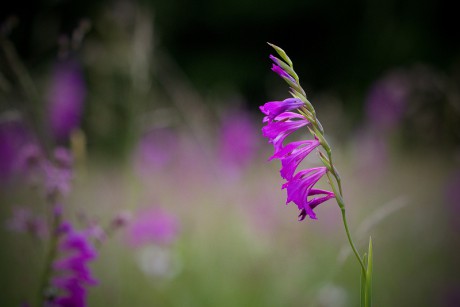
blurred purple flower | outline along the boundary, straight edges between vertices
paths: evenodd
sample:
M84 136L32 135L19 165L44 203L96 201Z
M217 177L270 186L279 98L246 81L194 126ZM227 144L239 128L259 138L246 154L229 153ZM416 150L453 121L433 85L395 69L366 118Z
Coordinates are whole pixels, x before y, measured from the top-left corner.
M73 157L71 152L67 148L61 147L57 147L54 151L53 156L54 154L54 159L56 166L62 169L66 169L70 170L73 166Z
M132 220L127 229L127 238L129 244L135 247L139 247L150 243L165 244L170 244L176 239L179 231L179 221L175 216L157 207L153 207L146 209L139 212L137 217Z
M87 238L94 240L99 243L104 243L107 239L107 234L105 230L104 230L102 226L95 222L94 222L90 224L84 232Z
M59 195L64 197L68 195L71 189L71 181L73 177L73 172L72 168L73 160L70 151L62 147L57 147L54 152L54 162L47 161L43 162L42 166L44 178L45 190L46 196L50 199L56 199Z
M254 157L258 148L258 140L257 131L249 115L241 111L227 115L223 121L220 132L220 142L218 151L220 160L225 168L231 168L232 169L246 167Z
M45 156L41 148L35 143L28 143L21 147L16 158L15 171L23 183L27 184L28 186L35 187L41 187L44 182L43 177L44 175L43 166L46 162Z
M31 141L31 135L20 121L14 119L0 118L0 181L9 179L18 172L20 154L23 147Z
M43 217L39 216L35 216L29 209L25 208L17 207L13 207L13 216L7 220L6 225L7 229L13 232L22 233L26 233L30 234L35 237L42 239L46 237L48 233L47 225Z
M168 129L157 129L150 131L141 138L134 154L134 162L136 170L142 175L150 175L156 172L166 166L173 161L175 153L178 151L178 137L174 132Z
M354 137L354 154L352 155L357 165L356 169L358 170L361 179L369 183L369 180L381 177L386 172L389 156L389 146L384 135L383 137L381 131L377 131L374 129L362 129L357 131Z
M410 93L410 83L408 77L401 72L396 71L388 74L381 79L374 83L370 90L366 99L366 109L367 117L370 123L380 129L386 131L392 128L401 121L407 106L407 100Z
M81 68L78 62L69 60L64 62L57 63L52 74L52 79L48 94L49 119L51 131L56 139L61 140L67 140L73 130L77 129L80 125L86 93L86 87Z
M60 228L61 239L58 250L62 253L62 257L54 261L53 268L55 271L55 275L52 280L52 285L60 291L57 296L51 303L52 306L76 306L81 307L86 306L86 299L87 293L86 286L96 285L97 281L93 277L89 268L88 263L97 257L97 252L90 242L87 236L82 232L76 232L70 223L64 222Z
M65 197L69 194L71 189L72 171L69 169L61 168L57 166L50 162L48 162L43 165L45 185L45 192L48 199L56 199L56 197L61 196Z
M72 167L73 161L72 156L69 150L65 148L59 147L55 149L52 161L47 160L41 149L35 143L30 143L21 148L16 159L16 168L19 175L29 184L33 186L39 185L44 188L45 194L48 199L54 199L58 196L67 196L71 188L71 182L73 175Z

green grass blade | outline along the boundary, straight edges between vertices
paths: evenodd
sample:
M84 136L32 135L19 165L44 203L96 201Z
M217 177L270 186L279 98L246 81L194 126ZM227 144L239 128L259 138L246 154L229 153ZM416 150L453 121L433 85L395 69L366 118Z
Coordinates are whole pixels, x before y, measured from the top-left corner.
M361 285L360 300L360 305L361 307L365 307L366 299L366 285L367 287L366 280L366 273L361 267L360 287ZM365 253L362 258L364 264L366 264L367 255Z
M372 238L370 237L369 243L369 247L367 261L366 283L366 299L367 303L366 307L371 307L372 305L372 283L373 263L373 257L372 242Z

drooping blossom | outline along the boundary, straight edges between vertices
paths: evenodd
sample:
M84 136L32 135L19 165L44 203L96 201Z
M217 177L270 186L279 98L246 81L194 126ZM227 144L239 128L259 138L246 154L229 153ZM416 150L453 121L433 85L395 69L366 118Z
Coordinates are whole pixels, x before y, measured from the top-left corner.
M321 203L335 196L332 192L317 189L313 189L313 187L326 172L328 170L324 167L318 167L316 168L307 169L299 172L289 181L282 186L282 188L287 190L287 199L285 203L294 202L301 211L299 215L299 220L303 220L307 214L312 219L317 219L313 209ZM309 197L316 195L325 195L322 197L309 199Z
M280 159L282 166L280 171L281 177L287 180L291 180L297 167L311 152L314 149L320 145L319 141L315 139L316 140L306 140L294 142L288 144L282 148L270 158L270 160L274 158Z
M53 262L54 276L51 282L52 286L58 290L56 297L52 298L50 305L66 307L70 306L81 307L86 306L87 292L87 287L96 285L97 281L94 278L88 265L92 261L97 257L97 253L95 249L84 232L77 232L69 222L63 222L59 229L60 234L59 251L61 255L58 259Z
M275 117L273 121L267 123L262 129L263 136L269 139L269 142L272 143L275 149L275 154L282 148L285 138L300 128L307 125L310 122L301 115L297 113L289 112L284 112Z
M302 221L306 216L307 215L312 219L317 219L316 215L313 210L316 207L320 204L330 199L335 197L333 192L327 191L328 190L315 189L311 189L309 193L306 201L301 209L299 208L301 211L299 214L299 221ZM315 196L316 195L323 195L319 197L313 197L311 196ZM308 197L312 197L313 198L309 199L308 198Z
M143 210L141 210L128 226L127 235L128 243L136 248L150 243L157 244L171 244L177 237L179 230L179 221L174 215L158 207L153 207Z
M258 108L267 116L264 118L264 122L272 121L280 114L285 112L294 110L299 108L305 104L299 99L295 98L288 98L282 101L274 101L268 102Z
M72 132L80 126L81 119L83 111L84 100L86 96L86 87L81 68L77 61L72 60L68 60L56 64L52 76L51 84L48 93L49 124L52 133L57 140L67 140Z

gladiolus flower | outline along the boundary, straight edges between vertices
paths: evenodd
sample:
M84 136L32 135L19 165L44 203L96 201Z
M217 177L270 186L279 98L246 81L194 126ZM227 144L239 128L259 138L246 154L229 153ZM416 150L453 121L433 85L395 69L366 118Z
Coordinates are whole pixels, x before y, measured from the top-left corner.
M298 166L307 155L315 148L320 145L319 141L315 139L316 140L306 140L294 142L290 143L282 148L271 157L270 160L274 158L280 159L282 166L280 173L283 179L291 180L293 175L295 171Z
M314 190L313 187L326 172L327 171L326 167L318 167L301 171L298 173L289 181L282 186L283 189L287 189L287 197L286 204L293 201L301 211L299 218L302 221L307 213L312 219L316 219L316 216L313 211L313 208L330 198L333 197L333 193L320 190ZM307 200L310 195L325 194L330 197L316 198L312 200Z
M275 149L275 153L279 151L282 147L282 144L285 138L298 129L310 123L309 121L299 114L291 112L284 112L274 118L274 121L270 122L262 128L262 132L264 137L269 138L269 142L272 143Z
M299 99L295 98L289 98L282 101L274 101L265 103L264 105L259 107L262 112L266 115L267 115L264 120L264 122L268 121L268 122L272 121L279 115L284 112L294 110L299 108L305 104Z

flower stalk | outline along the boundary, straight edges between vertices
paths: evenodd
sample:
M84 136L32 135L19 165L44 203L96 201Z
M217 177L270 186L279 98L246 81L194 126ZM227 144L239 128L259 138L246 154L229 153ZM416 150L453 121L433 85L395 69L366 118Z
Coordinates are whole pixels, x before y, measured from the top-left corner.
M290 93L294 99L290 98L281 101L269 102L259 108L265 115L264 122L268 124L261 130L265 137L269 138L275 149L275 154L271 157L280 159L282 163L281 176L288 181L282 186L287 189L287 201L296 203L300 211L299 220L303 220L307 214L313 219L317 219L313 209L322 202L334 197L341 211L344 228L351 248L361 268L361 307L371 307L372 251L372 241L370 240L368 253L361 257L353 241L348 225L340 175L333 162L331 148L324 136L324 130L316 116L316 112L313 106L307 98L305 92L299 82L299 76L295 73L292 61L280 47L270 44L282 59L270 55L270 59L274 62L272 70L285 80L290 87ZM283 144L284 139L295 130L306 126L316 141L316 146L320 159L324 166L294 173L299 163L298 155L299 149L296 142L287 145ZM313 185L326 173L332 192L314 189ZM304 155L299 157L304 158L309 152L304 152ZM324 153L320 150L319 146L326 152ZM286 177L286 169L290 169ZM321 194L325 196L317 198Z

